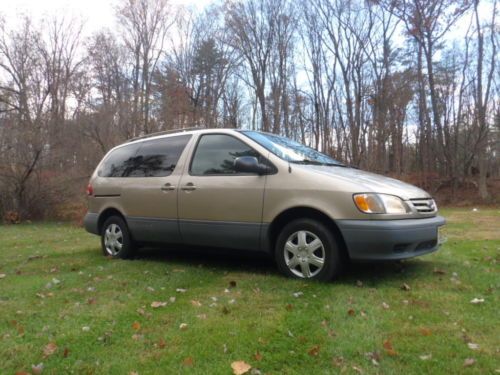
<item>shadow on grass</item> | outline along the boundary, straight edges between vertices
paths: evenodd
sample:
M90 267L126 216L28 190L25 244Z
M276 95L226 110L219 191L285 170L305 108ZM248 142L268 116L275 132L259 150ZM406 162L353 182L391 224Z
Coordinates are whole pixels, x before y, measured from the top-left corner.
M194 266L203 265L203 267L215 269L222 272L237 272L262 275L280 275L273 258L266 253L246 251L232 249L221 249L186 246L177 246L173 248L144 248L139 251L136 258L143 261L162 262L178 266ZM410 259L403 261L381 262L364 262L360 263L354 262L346 265L345 271L335 282L341 284L355 284L359 280L365 281L375 285L389 281L402 283L426 277L432 274L434 269L446 267L442 263L425 259Z

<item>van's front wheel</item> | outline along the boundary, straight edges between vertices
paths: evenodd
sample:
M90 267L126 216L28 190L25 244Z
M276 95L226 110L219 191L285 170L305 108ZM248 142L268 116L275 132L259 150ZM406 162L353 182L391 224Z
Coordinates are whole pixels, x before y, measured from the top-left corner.
M331 279L339 274L341 267L341 259L336 241L331 231L320 222L312 219L299 219L291 222L284 227L278 237L276 244L275 255L278 266L285 275L296 278L313 279L325 281Z
M135 248L125 221L120 216L110 216L104 223L101 232L101 244L104 255L110 256L114 258L120 258L124 259L129 258L133 255Z

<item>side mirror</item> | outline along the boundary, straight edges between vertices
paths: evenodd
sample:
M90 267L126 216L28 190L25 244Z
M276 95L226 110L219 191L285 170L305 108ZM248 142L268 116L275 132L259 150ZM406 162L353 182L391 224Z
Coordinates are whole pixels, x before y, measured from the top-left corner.
M267 166L259 163L257 157L247 156L243 156L235 159L234 162L234 168L236 172L243 173L253 173L261 175L268 173L269 169Z

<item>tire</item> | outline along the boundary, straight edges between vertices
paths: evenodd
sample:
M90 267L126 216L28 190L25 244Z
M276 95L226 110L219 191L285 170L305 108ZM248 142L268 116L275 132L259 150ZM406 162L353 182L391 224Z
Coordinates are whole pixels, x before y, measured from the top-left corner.
M295 278L327 281L339 275L342 267L342 260L337 242L334 237L331 231L322 223L313 219L304 218L295 220L286 225L281 231L277 239L275 249L275 257L279 270L287 276Z
M120 216L110 216L104 223L101 230L101 244L104 255L116 258L127 259L133 256L136 249L131 237L130 232L126 223Z

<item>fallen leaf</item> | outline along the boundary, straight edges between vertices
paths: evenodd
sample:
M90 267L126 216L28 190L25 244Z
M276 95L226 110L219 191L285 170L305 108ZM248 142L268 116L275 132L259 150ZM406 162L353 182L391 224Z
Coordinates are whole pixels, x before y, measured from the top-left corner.
M166 347L166 343L164 339L162 337L158 342L158 346L161 350L162 349Z
M187 330L188 326L189 325L185 323L181 323L179 326L179 329L184 331Z
M294 295L293 296L296 298L297 298L303 295L303 292L296 292L292 294Z
M287 304L285 307L287 311L292 311L293 307L293 305L291 304Z
M469 367L475 364L475 362L476 362L474 358L468 358L466 359L465 360L463 366L465 367Z
M354 316L355 314L355 310L353 309L349 309L347 313L348 313L349 316Z
M382 302L382 307L385 309L389 309L390 308L389 304L388 304L384 302Z
M6 274L2 273L0 275L0 279L2 279L6 277Z
M229 283L229 287L232 288L236 287L237 285L236 281L230 281Z
M474 350L478 350L479 348L479 344L474 343L470 342L466 345L468 345L469 349Z
M91 305L96 303L96 299L94 298L90 298L87 300L87 304Z
M132 325L132 328L136 331L140 330L141 326L141 324L140 323L136 321L136 323L135 321Z
M64 358L67 358L69 354L69 352L70 352L68 348L64 348L63 355Z
M397 352L394 349L390 340L388 339L383 342L383 346L387 354L391 356L397 356Z
M151 307L154 308L158 308L163 307L167 305L167 302L154 301L151 303Z
M205 314L201 314L197 315L197 318L202 320L206 320L207 319L207 315Z
M475 298L471 300L470 303L473 304L479 304L484 303L485 300L482 298Z
M252 368L251 365L250 365L243 361L234 361L236 362L232 362L231 366L234 375L241 375L245 374Z
M437 275L445 275L446 273L447 272L441 269L434 268L433 273Z
M410 291L410 289L411 289L409 285L405 283L403 283L400 288L402 290L406 291Z
M54 354L57 350L58 348L55 342L50 342L44 347L43 351L44 357L47 357Z
M361 374L363 373L363 370L361 368L354 365L352 367L353 370Z
M424 336L429 336L433 333L432 332L429 328L422 327L421 329L420 327L420 333Z
M365 354L371 361L373 365L378 366L380 361L380 357L379 353L375 351L376 352L369 352Z
M341 356L339 356L332 359L333 366L334 365L338 367L342 366L344 363L344 358Z
M319 355L320 347L319 345L317 345L313 346L310 350L309 348L308 353L310 356L314 356L314 357Z
M131 373L130 371L128 375L138 375L140 374L136 371L131 371Z
M432 358L432 354L426 354L419 356L420 359L424 361L427 360L431 359Z
M176 292L181 293L185 293L187 290L188 289L178 288L177 287Z
M196 300L191 300L191 302L192 306L199 307L203 306L202 305L202 303L200 301Z
M134 334L133 336L132 334L132 339L136 341L141 340L144 336L140 334Z
M261 361L263 357L261 353L258 350L254 355L254 359L257 361Z
M88 326L84 326L83 328L82 326L82 331L85 332L89 332L90 331L90 327Z
M357 280L356 283L357 286L359 287L363 287L363 282L361 280Z
M33 365L31 366L33 375L38 375L42 374L44 367L43 363L39 363L38 365Z
M183 365L186 366L193 366L194 362L193 358L192 357L188 357L183 360Z

